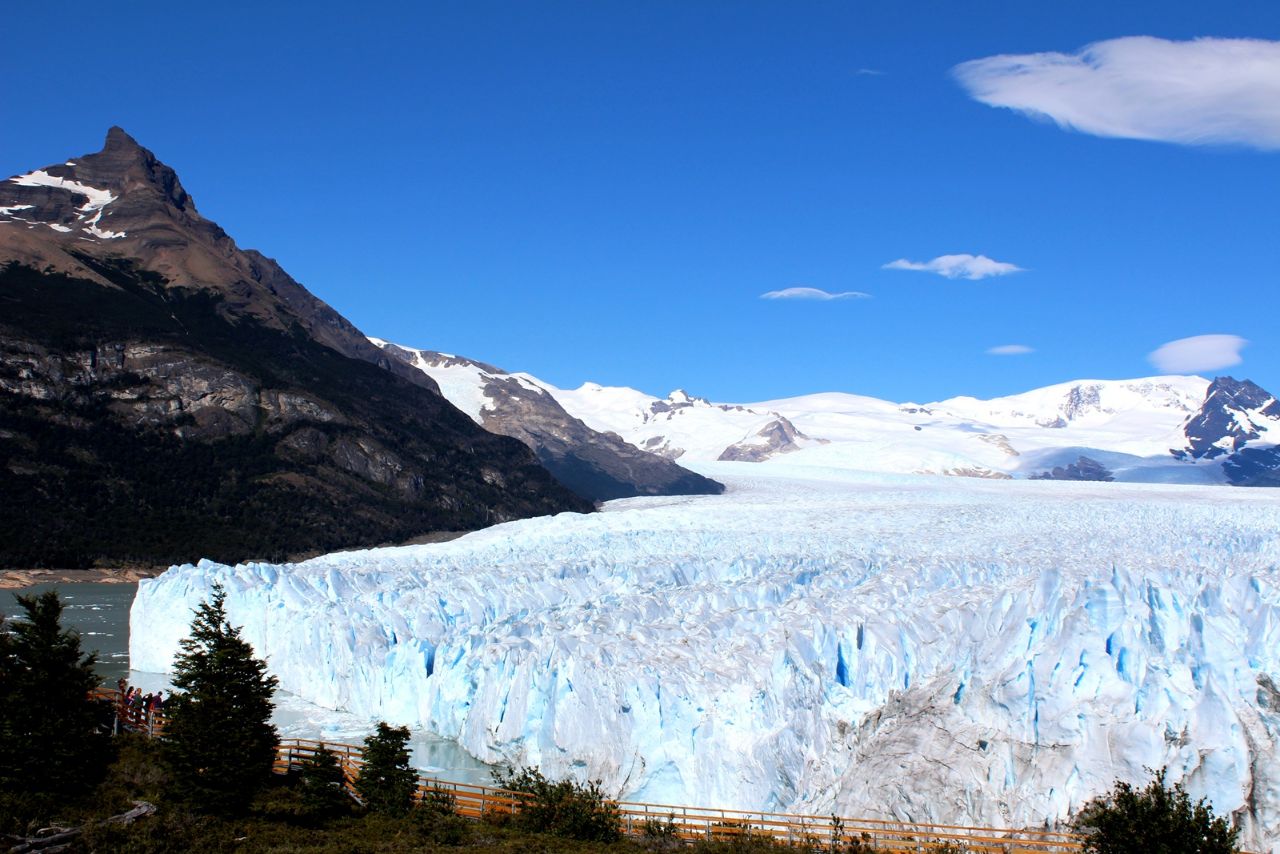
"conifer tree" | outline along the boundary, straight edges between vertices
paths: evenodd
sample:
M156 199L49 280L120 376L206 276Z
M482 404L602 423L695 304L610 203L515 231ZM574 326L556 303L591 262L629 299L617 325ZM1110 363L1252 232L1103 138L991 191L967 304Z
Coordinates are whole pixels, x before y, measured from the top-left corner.
M322 819L348 812L351 802L344 784L344 773L335 754L322 744L303 764L301 770L301 782L303 806L308 816L315 819Z
M407 746L410 731L405 727L391 727L385 722L379 722L375 733L364 740L363 764L355 787L369 811L402 815L411 808L417 784L417 776L409 763L409 753Z
M101 705L89 698L89 692L100 683L93 670L97 655L82 653L78 632L61 628L62 603L55 590L41 594L16 597L27 619L5 621L0 617L0 790L56 795L67 795L82 791L100 780L108 757L108 737L102 726Z
M166 704L165 755L174 773L175 795L199 811L231 815L244 809L270 776L279 737L270 720L278 679L266 673L266 663L254 656L252 646L241 638L240 629L229 624L225 609L225 589L215 584L212 599L197 608L189 637L180 642L182 651L176 656L173 683L181 691Z

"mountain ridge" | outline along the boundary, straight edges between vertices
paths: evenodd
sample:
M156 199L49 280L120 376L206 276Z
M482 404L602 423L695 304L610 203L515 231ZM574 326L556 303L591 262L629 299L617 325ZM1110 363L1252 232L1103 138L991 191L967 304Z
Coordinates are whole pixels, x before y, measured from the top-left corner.
M537 381L569 411L596 430L615 432L636 446L688 461L737 460L823 466L900 473L944 474L1002 478L1049 478L1275 485L1280 467L1280 402L1255 384L1226 377L1211 380L1197 376L1165 375L1117 380L1080 379L986 400L963 396L923 404L894 402L845 392L825 392L750 403L716 403L679 390L662 399L631 389L587 382L572 390ZM1195 452L1221 446L1221 452Z
M384 352L430 376L448 399L486 430L516 438L531 448L551 473L581 496L598 501L649 495L720 494L724 486L711 479L683 468L668 459L630 445L614 433L596 431L564 410L557 400L530 377L456 355L408 347L374 338L369 339Z
M205 556L239 561L402 541L433 531L468 530L512 519L565 511L589 512L593 506L556 482L522 443L486 432L448 403L428 377L385 358L357 329L258 251L241 250L219 226L200 216L176 173L116 127L101 151L0 181L0 466L0 565L73 567L100 564L163 564Z

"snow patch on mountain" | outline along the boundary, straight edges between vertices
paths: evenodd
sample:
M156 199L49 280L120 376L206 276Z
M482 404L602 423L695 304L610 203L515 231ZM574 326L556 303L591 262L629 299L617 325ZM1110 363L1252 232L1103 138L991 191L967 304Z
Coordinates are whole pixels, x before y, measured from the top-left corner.
M101 239L115 239L125 237L127 232L107 230L99 225L105 208L119 198L110 191L94 187L72 179L53 175L42 169L10 178L9 182L25 187L45 187L59 189L85 198L85 202L77 208L76 220L83 223L81 231ZM7 215L13 220L28 222L32 221L13 216L13 211L34 209L35 205L13 205L0 208L0 215ZM69 234L73 229L60 223L44 223L56 231Z
M43 170L35 171L8 179L13 183L23 186L37 187L42 186L53 187L66 190L85 197L87 201L78 209L85 213L97 211L116 200L117 196L109 191L97 188L69 179L51 175Z
M292 565L184 566L141 584L132 614L131 657L139 670L168 670L193 608L216 582L226 585L230 615L288 690L323 706L431 729L488 762L540 765L551 777L601 778L612 793L659 802L1021 826L1060 821L1118 778L1139 782L1158 766L1242 822L1253 847L1280 842L1280 536L1280 494L1216 487L974 480L863 474L769 463L702 466L731 487L725 496L631 499L609 503L598 515L565 514L504 524L443 544L339 553Z

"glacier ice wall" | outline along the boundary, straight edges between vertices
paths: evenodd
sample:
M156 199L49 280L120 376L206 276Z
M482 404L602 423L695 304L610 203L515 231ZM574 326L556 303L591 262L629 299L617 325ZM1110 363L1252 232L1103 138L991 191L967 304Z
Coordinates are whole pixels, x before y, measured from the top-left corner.
M186 565L140 585L131 619L131 656L135 669L165 671L211 583L225 584L229 611L286 689L320 705L431 729L490 763L537 764L551 775L599 779L620 796L658 802L1022 826L1060 820L1119 778L1140 782L1159 766L1244 824L1254 848L1280 842L1280 495L1218 487L976 481L722 464L705 468L731 485L725 496L619 500L593 516L566 514L505 524L442 544L339 553L292 565Z

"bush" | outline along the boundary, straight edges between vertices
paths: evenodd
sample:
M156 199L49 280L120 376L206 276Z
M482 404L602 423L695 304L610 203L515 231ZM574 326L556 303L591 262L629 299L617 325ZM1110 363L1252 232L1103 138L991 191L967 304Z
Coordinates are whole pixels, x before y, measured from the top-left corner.
M468 836L467 822L456 813L457 805L456 798L452 792L438 789L430 789L425 792L421 800L412 812L415 824L423 841L436 845L456 846L464 842Z
M1074 821L1074 830L1087 835L1083 850L1092 854L1127 854L1136 850L1148 854L1232 854L1239 851L1236 845L1238 829L1229 826L1224 818L1214 816L1210 806L1203 798L1194 804L1180 782L1171 789L1165 783L1166 769L1161 769L1144 789L1136 790L1129 783L1119 782L1111 792L1087 803Z
M550 782L537 768L525 767L518 771L492 772L498 787L530 796L518 808L515 820L517 826L529 831L547 833L583 841L611 843L621 839L621 818L616 804L606 798L598 780L582 785L572 781Z
M669 814L665 821L654 818L646 819L642 826L642 834L645 839L652 840L679 840L679 830L674 820L674 814Z
M410 765L407 745L409 734L407 727L391 727L385 722L379 722L375 733L365 738L363 755L364 763L355 784L357 790L367 809L375 813L404 814L411 808L417 785L417 775Z

